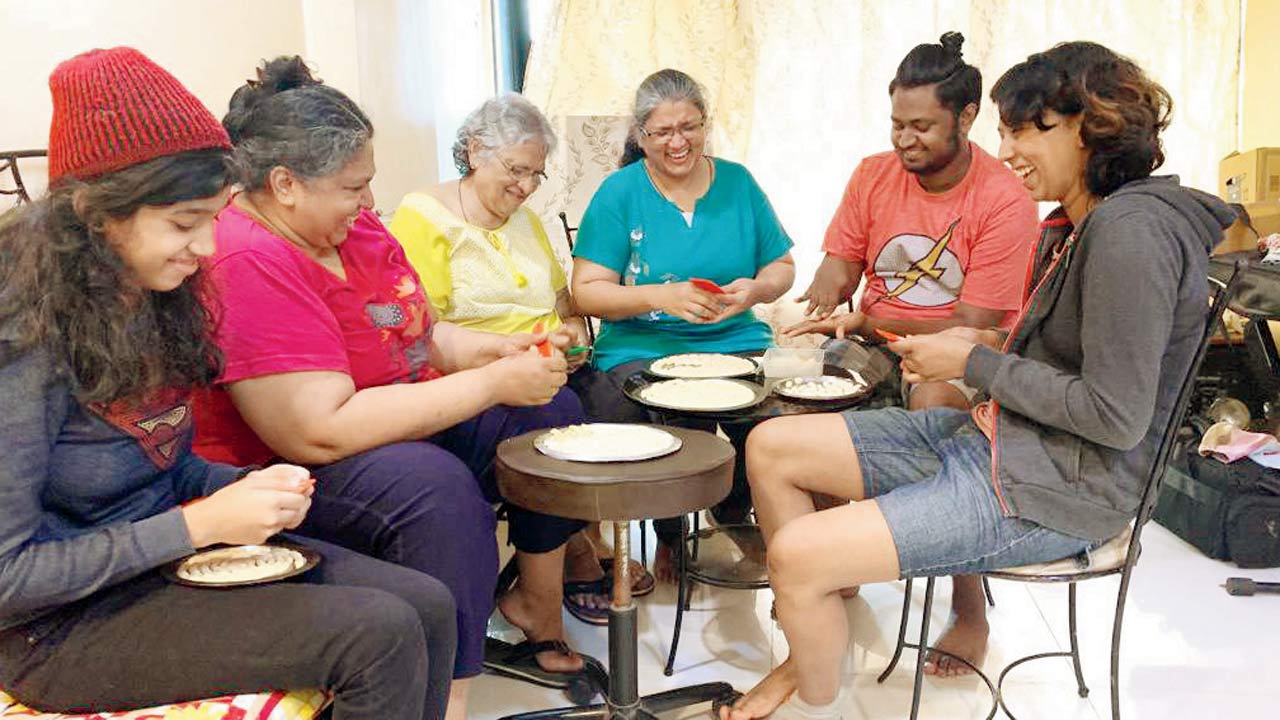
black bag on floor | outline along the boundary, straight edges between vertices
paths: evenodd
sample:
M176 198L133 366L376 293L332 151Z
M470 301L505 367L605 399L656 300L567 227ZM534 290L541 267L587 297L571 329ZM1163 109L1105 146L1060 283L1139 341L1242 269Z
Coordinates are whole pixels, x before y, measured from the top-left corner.
M1183 462L1170 462L1153 519L1212 558L1234 561L1241 568L1280 567L1280 471L1266 468L1247 460L1226 464L1200 455L1190 448Z

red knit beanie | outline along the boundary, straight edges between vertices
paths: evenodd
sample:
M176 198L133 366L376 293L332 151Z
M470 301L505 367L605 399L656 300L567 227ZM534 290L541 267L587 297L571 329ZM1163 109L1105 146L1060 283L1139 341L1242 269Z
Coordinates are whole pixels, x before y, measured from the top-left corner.
M65 176L87 179L163 156L200 149L232 147L225 129L201 102L174 77L137 50L126 46L103 50L91 50L61 63L48 78L54 107L48 152L49 184Z

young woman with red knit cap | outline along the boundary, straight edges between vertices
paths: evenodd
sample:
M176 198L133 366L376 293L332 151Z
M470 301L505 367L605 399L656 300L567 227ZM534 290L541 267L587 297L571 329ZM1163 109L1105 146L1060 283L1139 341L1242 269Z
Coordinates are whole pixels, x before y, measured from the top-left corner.
M445 586L426 575L308 539L323 561L299 583L277 583L216 591L171 584L158 569L213 543L259 543L302 522L312 502L308 471L286 464L250 471L204 461L191 453L190 391L215 377L220 361L200 299L200 260L213 252L213 219L227 202L229 137L215 118L173 77L133 48L87 52L60 65L49 78L54 107L49 152L50 193L0 220L0 620L0 686L29 706L56 712L108 712L235 693L321 688L334 692L334 718L416 720L443 716L455 648L454 604Z

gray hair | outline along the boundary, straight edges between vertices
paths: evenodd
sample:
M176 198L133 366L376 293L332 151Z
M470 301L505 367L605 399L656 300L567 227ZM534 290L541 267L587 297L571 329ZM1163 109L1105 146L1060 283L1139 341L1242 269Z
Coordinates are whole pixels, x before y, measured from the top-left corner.
M241 184L250 192L262 188L272 168L282 166L307 179L327 176L343 168L372 139L373 127L368 117L350 98L313 77L302 58L283 56L263 64L258 70L258 80L249 82L234 93L223 123L235 146L235 162Z
M643 151L639 145L637 137L640 129L648 120L654 110L664 102L688 102L695 106L706 120L708 116L704 90L700 84L685 72L668 68L654 73L645 78L637 90L634 102L632 122L618 167L623 167L644 157Z
M519 93L504 93L483 103L468 115L459 128L452 150L455 165L463 177L473 171L468 150L471 140L477 141L483 149L481 155L487 157L498 150L527 142L539 143L545 147L548 154L554 150L557 140L549 122L540 110Z

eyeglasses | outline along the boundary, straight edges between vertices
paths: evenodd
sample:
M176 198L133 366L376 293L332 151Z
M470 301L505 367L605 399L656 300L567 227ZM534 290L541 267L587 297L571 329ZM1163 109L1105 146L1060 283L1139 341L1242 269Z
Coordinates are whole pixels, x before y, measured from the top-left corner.
M705 121L699 121L695 123L689 123L676 127L667 127L650 131L642 126L638 129L642 136L656 141L662 144L669 143L677 133L687 140L691 140L701 135L705 128Z
M548 177L543 171L531 169L532 168L514 166L505 159L499 157L498 159L510 177L518 183L521 183L532 178L534 186L540 186Z

